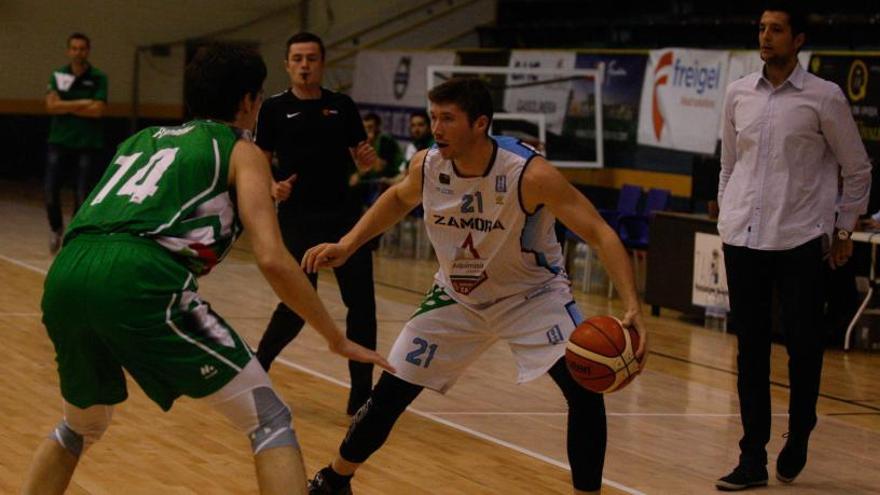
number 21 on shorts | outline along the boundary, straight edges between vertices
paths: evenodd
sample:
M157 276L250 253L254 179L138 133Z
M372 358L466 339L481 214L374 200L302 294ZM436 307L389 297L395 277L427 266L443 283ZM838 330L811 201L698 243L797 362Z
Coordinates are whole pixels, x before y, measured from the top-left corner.
M428 368L434 356L438 346L437 344L432 344L421 338L417 337L411 342L417 346L417 347L406 355L406 361L417 366ZM427 352L428 356L423 360L421 356Z

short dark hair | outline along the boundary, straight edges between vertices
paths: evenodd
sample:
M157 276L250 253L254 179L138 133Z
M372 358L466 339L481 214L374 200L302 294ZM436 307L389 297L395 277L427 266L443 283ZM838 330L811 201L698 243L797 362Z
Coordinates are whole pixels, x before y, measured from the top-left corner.
M765 2L763 12L770 11L787 13L793 37L803 33L806 35L807 19L807 14L804 8L802 7L801 2L789 0L770 0Z
M423 118L426 122L430 121L429 117L426 111L421 109L419 109L412 112L409 117L410 121L415 117L419 117Z
M320 37L312 33L303 31L292 35L286 42L285 61L287 59L291 45L298 43L317 43L320 49L321 57L321 61L325 60L326 52L324 44Z
M492 98L488 88L483 81L475 77L454 77L431 89L428 94L429 100L433 103L454 103L468 115L468 120L471 125L481 116L486 115L491 126L494 111Z
M247 95L257 96L261 90L267 74L265 63L255 49L238 44L220 43L213 43L200 48L185 69L185 103L190 113L196 118L210 118L227 121L234 120L239 108L240 101Z
M81 40L85 42L88 48L90 48L90 38L83 33L79 32L74 32L68 36L67 42L68 48L71 41L75 39Z
M381 119L377 113L373 112L367 112L362 118L363 121L371 121L375 122L376 126L379 127L381 126Z

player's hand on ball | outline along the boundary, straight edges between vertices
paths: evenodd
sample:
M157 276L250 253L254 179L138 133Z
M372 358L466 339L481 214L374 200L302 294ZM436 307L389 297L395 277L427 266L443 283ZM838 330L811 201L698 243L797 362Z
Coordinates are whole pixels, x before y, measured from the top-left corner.
M344 357L350 360L367 363L371 363L379 366L392 373L397 371L386 359L376 352L366 348L345 338L343 338L329 345L331 351Z
M634 330L639 334L639 345L635 352L636 359L639 363L639 369L640 373L644 369L648 355L647 345L648 337L648 332L641 314L640 310L628 310L621 321L623 326Z
M301 265L304 271L308 273L316 273L320 268L327 267L337 267L343 265L350 255L346 249L341 244L335 243L322 243L307 250L301 261Z

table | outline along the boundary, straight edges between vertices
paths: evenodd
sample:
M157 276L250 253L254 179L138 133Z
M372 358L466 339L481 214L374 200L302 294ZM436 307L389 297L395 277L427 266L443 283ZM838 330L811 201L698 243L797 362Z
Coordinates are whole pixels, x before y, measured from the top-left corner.
M854 242L861 242L870 244L871 248L871 257L869 275L869 289L865 297L851 321L847 329L844 339L844 350L848 351L850 347L850 343L851 335L858 321L862 315L869 314L880 314L880 309L868 309L867 307L874 293L875 288L880 282L877 278L876 273L876 260L877 246L880 245L880 232L853 232L851 237Z
M717 221L705 215L661 211L655 214L650 225L650 239L647 256L647 264L645 290L645 302L649 304L653 315L659 315L661 307L672 309L691 315L704 315L704 308L692 304L694 247L694 238L696 231L717 235Z

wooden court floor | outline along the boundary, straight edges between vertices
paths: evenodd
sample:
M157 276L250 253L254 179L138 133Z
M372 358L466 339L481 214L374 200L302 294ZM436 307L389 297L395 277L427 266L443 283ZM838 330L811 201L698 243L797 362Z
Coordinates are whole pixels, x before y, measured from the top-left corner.
M516 386L514 361L503 345L496 345L474 364L446 396L425 391L402 418L386 445L361 469L353 484L357 494L570 494L564 445L565 408L563 399L548 377ZM735 465L740 432L735 385L735 338L688 324L674 317L649 318L652 354L647 371L628 388L607 397L609 438L603 494L715 494L713 481ZM0 445L0 493L17 493L35 447L61 417L53 349L41 324L39 304L44 274L51 261L47 248L47 226L37 183L0 182L0 335L6 345L0 346ZM117 407L110 430L82 460L69 492L73 494L234 494L257 493L247 440L217 414L195 400L184 398L165 414L131 382L129 400ZM782 486L772 478L765 494L880 494L880 354L828 350L819 403L819 423L813 435L808 465L793 486ZM292 408L309 475L331 459L347 427L345 412L347 369L344 361L329 354L314 331L308 329L286 350L269 375ZM202 296L255 347L277 301L242 245L213 273L201 281ZM429 285L433 263L379 257L375 259L380 349L385 352ZM785 349L773 346L773 434L768 449L771 465L783 443L788 395ZM337 320L344 324L344 310L332 274L322 272L319 293ZM618 313L620 308L600 295L576 294L584 314Z

